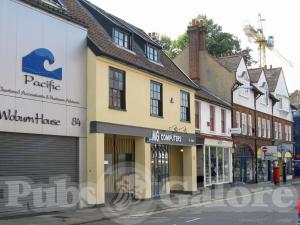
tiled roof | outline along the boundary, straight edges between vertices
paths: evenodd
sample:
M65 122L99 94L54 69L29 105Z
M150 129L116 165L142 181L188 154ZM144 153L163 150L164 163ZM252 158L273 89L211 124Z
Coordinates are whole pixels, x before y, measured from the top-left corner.
M62 1L54 0L50 0L45 1L41 0L18 0L32 6L36 8L38 8L47 12L53 14L69 21L73 22L82 26L85 26L85 24L80 20L72 15L66 8Z
M248 69L249 74L251 83L256 83L258 82L262 72L262 68L257 68L253 69Z
M200 87L196 94L196 99L207 101L214 104L224 107L229 108L231 108L231 104L225 100L215 95L207 89L201 86Z
M238 54L239 55L231 55L218 57L218 61L226 68L230 71L232 72L236 72L237 69L239 65L242 58L242 55Z
M96 55L108 57L126 64L151 73L155 76L161 77L183 85L197 89L198 87L193 81L176 66L174 62L161 51L160 52L160 64L154 63L147 59L144 51L136 41L133 41L132 46L132 51L123 49L114 44L110 35L105 29L104 19L108 23L112 23L113 25L124 29L152 44L158 45L149 38L145 32L138 28L108 13L85 0L64 0L64 3L68 10L75 16L82 20L88 27L89 47L93 50Z
M267 80L269 88L270 91L273 92L275 91L278 81L280 74L282 70L281 66L280 68L264 69L264 70Z

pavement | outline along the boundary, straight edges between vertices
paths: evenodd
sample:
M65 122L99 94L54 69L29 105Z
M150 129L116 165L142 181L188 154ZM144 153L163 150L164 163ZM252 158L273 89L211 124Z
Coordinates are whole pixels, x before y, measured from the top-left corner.
M232 225L239 224L270 224L274 225L278 224L296 224L297 217L296 210L296 206L300 190L300 182L290 182L285 185L275 186L271 183L266 183L252 184L229 187L218 187L212 190L208 189L195 195L189 195L177 194L158 199L143 201L132 201L123 195L111 204L104 207L96 208L90 208L61 212L56 213L6 218L0 219L0 225L72 225L79 225L83 224L92 225L143 224L143 225L164 224L176 225L183 224L208 224L212 225L219 224L228 224Z

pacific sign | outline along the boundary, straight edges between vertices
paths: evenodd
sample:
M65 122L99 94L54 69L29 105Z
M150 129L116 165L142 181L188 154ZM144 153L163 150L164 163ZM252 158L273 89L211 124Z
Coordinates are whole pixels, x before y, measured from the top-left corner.
M52 71L48 71L45 67L45 62L48 62L51 66L55 61L54 56L50 50L44 48L40 48L33 51L27 55L23 57L22 62L22 70L24 73L28 73L44 77L51 78L57 80L62 80L62 68L59 68ZM25 79L25 84L31 84L35 86L48 89L50 93L52 90L56 90L56 91L61 89L60 85L58 85L52 80L46 81L42 81L36 80L34 76L28 75L26 74L24 75Z

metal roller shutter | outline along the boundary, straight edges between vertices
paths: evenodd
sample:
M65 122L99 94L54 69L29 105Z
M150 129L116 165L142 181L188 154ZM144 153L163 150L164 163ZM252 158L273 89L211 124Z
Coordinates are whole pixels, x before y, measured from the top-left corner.
M70 202L78 202L78 193L75 192L78 186L78 138L27 134L11 133L4 133L0 132L0 216L24 212L27 213L32 213L44 211L48 211L61 210L70 207ZM24 181L31 184L31 190L27 189L26 186L20 185L15 190L12 188L8 189L10 181ZM8 201L21 193L25 196L18 199L20 206L7 206ZM58 185L53 182L61 182L61 185ZM65 180L67 185L62 185ZM64 197L66 193L68 193L67 197ZM71 207L76 207L75 204ZM12 185L9 187L16 187ZM29 190L30 194L27 194Z

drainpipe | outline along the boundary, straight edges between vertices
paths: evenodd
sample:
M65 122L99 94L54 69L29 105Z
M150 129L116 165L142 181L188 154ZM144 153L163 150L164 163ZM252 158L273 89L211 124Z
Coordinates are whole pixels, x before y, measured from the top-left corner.
M255 174L255 183L258 183L257 165L258 160L257 155L257 137L258 139L257 134L257 112L256 105L258 104L256 104L259 97L263 95L263 93L259 92L260 91L256 89L255 91L254 89L254 118L255 126L253 127L255 127L254 131L255 129L254 136L255 134L254 138L255 158L256 163L255 164L255 170L254 168Z
M243 84L237 80L236 80L232 88L231 89L231 105L232 109L231 110L231 128L233 128L234 122L233 120L234 116L233 117L234 110L234 106L233 95L234 91L238 89L238 87L242 86ZM232 159L232 183L234 183L234 175L233 156ZM232 147L235 148L235 146Z
M254 95L254 125L255 123L254 128L254 132L255 130L254 135L255 135L254 138L255 144L254 142L255 163L255 170L254 168L255 174L255 183L258 183L257 165L258 161L257 152L257 117L256 104L257 100L260 95L259 96L256 92Z

